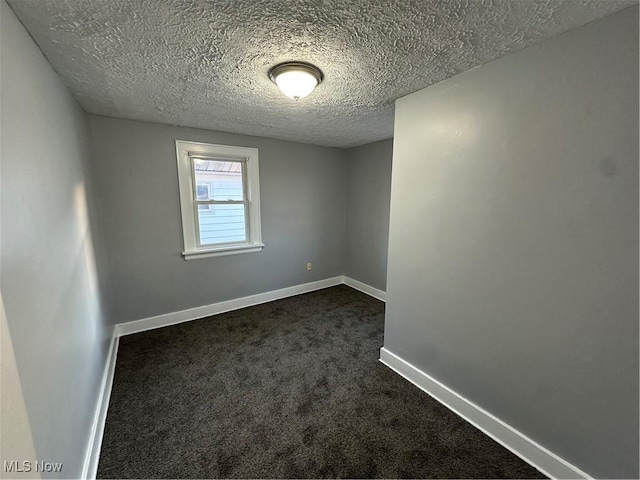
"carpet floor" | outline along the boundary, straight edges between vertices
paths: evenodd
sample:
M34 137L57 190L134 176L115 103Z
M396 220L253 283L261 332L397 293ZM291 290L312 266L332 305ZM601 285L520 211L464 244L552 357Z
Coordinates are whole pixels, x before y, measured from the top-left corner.
M379 349L383 344L384 303L343 285L210 317L121 338L99 464L98 478L547 478L378 361Z

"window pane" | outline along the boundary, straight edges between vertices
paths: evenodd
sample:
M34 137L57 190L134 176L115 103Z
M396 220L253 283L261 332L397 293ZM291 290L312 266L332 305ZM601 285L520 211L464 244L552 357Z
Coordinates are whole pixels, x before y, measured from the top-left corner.
M200 238L200 245L212 245L220 243L241 242L246 241L245 211L243 204L234 204L230 205L220 204L205 206L209 209L198 209L198 215Z
M230 200L243 201L243 175L242 170L243 166L243 162L224 161L206 160L194 159L194 166L198 200L204 200L208 199L221 201ZM206 194L208 198L200 198L201 192L204 196L207 188Z
M197 200L209 200L209 185L207 184L197 184L196 188L196 192Z

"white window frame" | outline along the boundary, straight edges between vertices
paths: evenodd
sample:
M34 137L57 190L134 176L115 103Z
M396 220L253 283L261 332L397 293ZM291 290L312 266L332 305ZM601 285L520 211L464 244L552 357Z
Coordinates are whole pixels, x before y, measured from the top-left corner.
M262 250L264 246L262 242L261 233L258 148L241 147L176 140L176 151L183 235L183 255L185 260L243 253L258 252ZM243 183L246 229L246 241L199 246L197 216L197 192L194 177L193 161L195 158L207 160L232 161L243 162Z

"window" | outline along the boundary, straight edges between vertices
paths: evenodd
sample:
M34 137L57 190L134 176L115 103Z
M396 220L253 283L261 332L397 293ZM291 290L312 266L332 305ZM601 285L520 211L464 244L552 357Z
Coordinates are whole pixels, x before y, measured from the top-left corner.
M177 161L184 245L183 255L185 259L261 251L264 246L261 241L258 165L258 149L181 141L176 141Z

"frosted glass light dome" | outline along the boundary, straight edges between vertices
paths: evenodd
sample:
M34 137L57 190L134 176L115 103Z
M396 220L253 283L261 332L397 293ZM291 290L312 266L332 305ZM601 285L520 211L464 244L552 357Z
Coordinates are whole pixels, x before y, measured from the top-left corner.
M277 65L270 70L269 75L271 79L285 95L296 100L303 98L309 95L322 80L323 78L322 72L316 67L310 64L302 62L288 62Z

